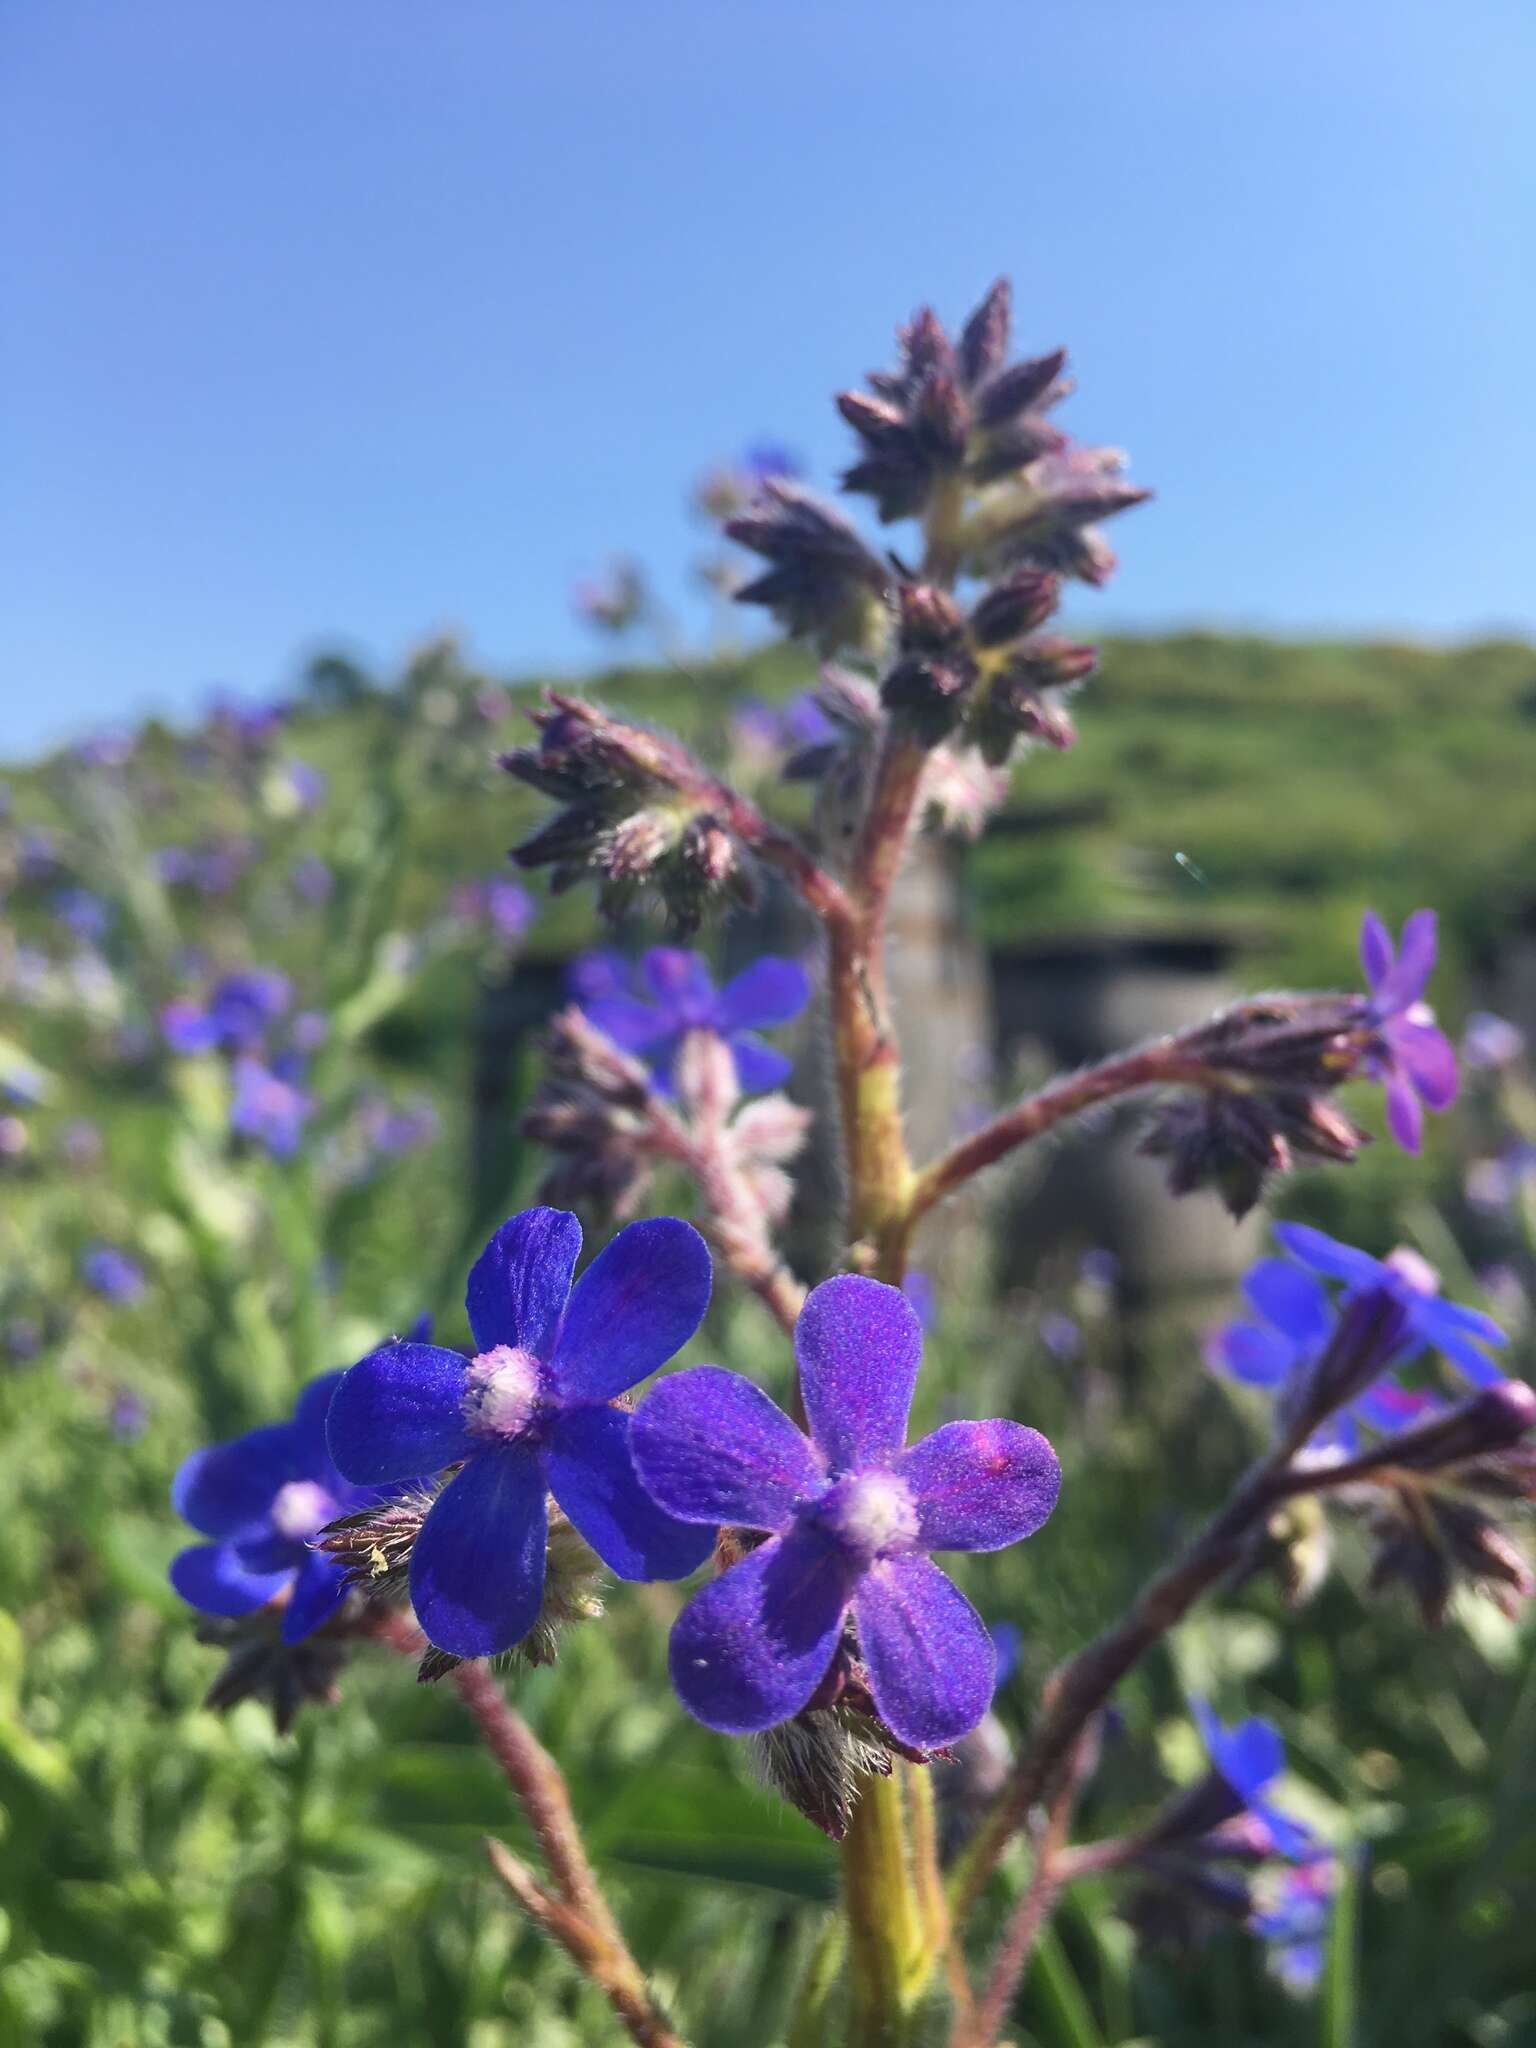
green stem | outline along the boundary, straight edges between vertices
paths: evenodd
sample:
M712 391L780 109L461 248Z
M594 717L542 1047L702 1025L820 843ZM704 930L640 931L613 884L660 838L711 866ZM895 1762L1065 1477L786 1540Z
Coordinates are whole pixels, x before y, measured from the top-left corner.
M899 1763L888 1778L869 1778L856 1806L843 1847L844 1902L849 1938L851 2005L849 2048L901 2048L906 2039L911 2008L926 1979L929 1963L918 1885L910 1853L901 1775L916 1768Z

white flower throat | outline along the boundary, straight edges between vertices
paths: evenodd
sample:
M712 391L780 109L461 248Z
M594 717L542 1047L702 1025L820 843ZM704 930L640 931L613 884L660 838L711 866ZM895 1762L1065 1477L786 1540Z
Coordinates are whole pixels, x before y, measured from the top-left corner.
M525 1432L541 1407L542 1380L539 1362L527 1352L501 1345L475 1357L469 1365L463 1411L468 1425L476 1433L504 1440L513 1440Z

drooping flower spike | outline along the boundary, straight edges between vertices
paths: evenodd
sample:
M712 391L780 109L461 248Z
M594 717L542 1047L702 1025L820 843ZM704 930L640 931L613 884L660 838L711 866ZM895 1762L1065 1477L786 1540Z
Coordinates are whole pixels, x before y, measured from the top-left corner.
M631 988L626 988L621 957L605 951L576 964L572 986L589 1020L620 1048L643 1056L663 1091L671 1092L675 1060L689 1031L709 1031L726 1040L734 1055L739 1086L752 1094L779 1087L793 1070L790 1058L762 1042L760 1032L794 1021L810 999L810 983L804 968L794 960L766 955L717 990L703 958L679 948L657 947L645 954Z
M619 1233L572 1288L583 1233L573 1214L535 1207L499 1228L470 1274L466 1303L477 1352L472 1358L422 1342L386 1345L346 1372L330 1410L329 1444L338 1469L357 1485L382 1485L411 1473L461 1466L427 1514L411 1555L410 1590L418 1621L434 1646L465 1659L498 1654L525 1638L537 1620L544 1596L548 1490L592 1549L623 1579L681 1578L701 1564L713 1546L713 1531L665 1514L640 1484L631 1459L631 1416L609 1404L668 1361L695 1332L708 1305L712 1275L708 1249L691 1225L671 1218L638 1222Z
M1060 1466L1044 1436L1009 1420L952 1423L905 1449L907 1419L923 1343L917 1315L898 1289L847 1274L813 1289L796 1325L795 1350L811 1435L802 1434L756 1385L708 1365L674 1375L651 1392L634 1416L633 1443L639 1475L660 1504L681 1519L764 1531L769 1539L697 1594L675 1624L669 1649L673 1681L685 1706L704 1724L731 1735L763 1730L793 1716L810 1702L839 1650L851 1610L877 1710L897 1739L926 1750L953 1742L981 1721L994 1691L998 1653L979 1615L929 1559L932 1550L997 1550L1030 1535L1045 1522L1059 1494Z
M1272 1723L1253 1716L1229 1729L1222 1724L1207 1701L1196 1698L1190 1707L1214 1771L1226 1784L1243 1812L1261 1825L1268 1852L1298 1863L1324 1853L1311 1831L1273 1803L1268 1790L1285 1769L1284 1741Z
M343 1375L337 1371L313 1381L301 1394L291 1421L260 1427L235 1440L195 1451L181 1466L172 1485L172 1505L193 1528L213 1540L181 1551L170 1567L171 1583L183 1599L201 1612L234 1619L253 1612L287 1593L281 1632L288 1643L301 1641L330 1617L346 1596L346 1581L336 1560L309 1547L324 1525L379 1498L377 1491L349 1484L337 1470L326 1448L325 1417Z
M1384 1085L1391 1134L1406 1151L1417 1154L1422 1141L1423 1110L1444 1111L1455 1099L1458 1083L1455 1051L1423 997L1437 953L1437 918L1432 909L1414 911L1403 927L1400 948L1395 947L1385 926L1374 912L1367 912L1361 926L1360 953L1370 995L1369 1017L1377 1036L1366 1067Z

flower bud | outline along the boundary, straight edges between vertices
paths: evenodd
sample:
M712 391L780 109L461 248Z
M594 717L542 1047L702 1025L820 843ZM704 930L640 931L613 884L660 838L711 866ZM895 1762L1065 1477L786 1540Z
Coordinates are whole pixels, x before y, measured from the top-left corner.
M967 319L955 351L956 374L964 388L970 391L994 375L1006 361L1011 330L1011 287L1008 278L999 278Z
M811 637L829 653L840 647L865 648L878 639L890 573L840 513L797 485L783 479L769 479L753 512L727 523L728 537L766 558L772 567L736 592L737 602L761 604L770 609L789 635Z
M1061 580L1050 573L1026 567L1019 569L989 588L977 602L970 616L968 631L973 648L985 650L1007 647L1035 631L1056 608L1060 600Z

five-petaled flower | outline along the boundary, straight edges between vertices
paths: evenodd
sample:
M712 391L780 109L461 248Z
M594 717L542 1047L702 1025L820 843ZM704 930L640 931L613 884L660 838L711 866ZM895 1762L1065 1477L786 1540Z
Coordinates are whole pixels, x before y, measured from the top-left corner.
M762 1042L759 1032L792 1022L811 997L808 975L798 961L765 955L717 990L706 962L697 953L661 946L646 953L631 985L622 956L606 951L586 956L573 971L573 991L589 1021L622 1049L643 1056L663 1090L670 1093L676 1058L685 1037L692 1031L712 1031L731 1046L742 1091L754 1093L779 1087L793 1070L790 1058Z
M1360 933L1360 954L1370 993L1369 1019L1375 1033L1366 1069L1384 1085L1389 1128L1402 1148L1415 1154L1421 1146L1424 1107L1439 1113L1455 1100L1458 1082L1455 1051L1423 998L1437 953L1437 918L1432 909L1414 911L1403 927L1400 948L1395 948L1384 924L1373 911L1365 914Z
M500 1653L525 1638L539 1617L544 1589L548 1490L591 1548L623 1579L684 1577L710 1554L714 1532L663 1512L636 1478L630 1450L632 1417L610 1403L669 1360L696 1331L708 1305L712 1277L708 1248L691 1225L671 1218L638 1222L621 1231L571 1288L583 1233L573 1214L535 1207L500 1227L470 1274L466 1303L477 1354L471 1358L424 1343L391 1343L347 1371L330 1408L329 1443L337 1468L357 1485L383 1485L412 1473L461 1467L431 1507L412 1551L409 1586L417 1618L432 1644L467 1659Z
M899 1289L845 1274L813 1290L796 1324L795 1349L810 1437L798 1430L756 1385L719 1367L703 1366L675 1374L652 1391L636 1413L631 1441L641 1478L660 1504L682 1519L767 1532L768 1539L696 1595L673 1628L670 1651L672 1678L684 1705L704 1724L733 1735L761 1730L792 1717L813 1699L841 1646L851 1608L875 1706L900 1741L929 1750L956 1740L981 1720L994 1690L998 1653L979 1615L930 1560L931 1550L997 1550L1030 1535L1047 1520L1060 1490L1060 1465L1043 1435L1009 1420L956 1422L905 1449L906 1425L923 1343L918 1318Z
M259 1427L234 1440L198 1450L183 1462L173 1482L171 1501L184 1520L212 1541L183 1550L169 1567L172 1586L194 1609L233 1619L261 1609L286 1592L281 1634L290 1644L302 1640L328 1619L346 1596L346 1581L337 1560L309 1547L324 1525L379 1498L375 1491L350 1484L338 1472L327 1450L324 1419L343 1374L335 1371L308 1384L288 1422Z

